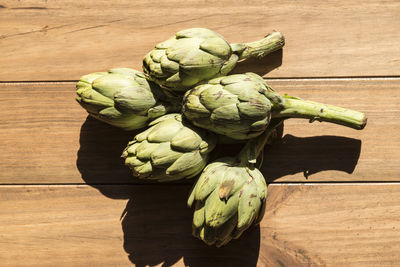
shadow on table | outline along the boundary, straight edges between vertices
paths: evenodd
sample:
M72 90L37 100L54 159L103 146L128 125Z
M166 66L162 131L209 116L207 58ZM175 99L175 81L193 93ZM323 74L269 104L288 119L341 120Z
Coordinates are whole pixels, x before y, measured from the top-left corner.
M101 184L132 183L134 179L130 174L128 169L124 166L121 156L123 150L129 141L135 136L136 132L132 131L124 131L101 122L89 116L88 117L81 127L80 136L80 148L77 154L77 167L86 183L90 185Z
M361 140L351 138L336 136L317 136L301 138L288 134L286 134L281 140L265 149L263 164L260 169L269 183L281 177L298 173L302 173L307 180L312 175L322 171L333 170L341 171L352 174L357 164L360 155L361 147Z
M186 185L166 186L154 185L156 186L144 186L133 189L132 196L129 200L123 215L122 226L124 233L124 249L129 255L129 259L137 266L151 266L163 263L162 266L170 266L183 258L185 266L256 266L260 243L260 230L258 226L253 228L239 239L231 242L226 246L221 248L209 247L199 240L192 237L191 232L192 211L186 205L187 196L191 186Z

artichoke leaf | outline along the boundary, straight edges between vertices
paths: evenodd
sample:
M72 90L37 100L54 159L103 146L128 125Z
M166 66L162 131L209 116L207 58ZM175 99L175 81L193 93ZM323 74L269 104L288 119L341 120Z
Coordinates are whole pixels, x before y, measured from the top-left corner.
M161 61L161 59L164 55L165 57L165 50L163 50L155 49L150 52L150 56L153 61L157 63L160 63Z
M135 140L138 142L141 142L147 140L147 136L151 130L151 128L149 128L145 130L135 136Z
M199 165L203 165L205 164L204 159L197 150L193 152L184 153L181 157L180 157L166 170L166 174L169 175L173 175L182 173L186 171L192 172L191 171L191 169L194 168Z
M164 142L159 145L157 149L152 152L151 156L151 160L155 168L164 168L168 167L174 163L177 159L183 155L183 153L172 150L169 142Z
M148 161L143 164L143 165L135 167L134 170L137 173L141 176L149 176L152 172L152 166L150 161Z
M174 62L179 62L185 58L193 49L194 48L198 47L201 41L201 39L197 38L185 38L177 41L171 46L166 49L165 52L169 60L176 61Z
M217 109L218 108L224 106L235 104L239 102L237 96L223 89L223 87L216 86L212 86L202 91L199 98L201 103L209 110Z
M214 37L216 38L208 38L201 42L200 47L200 49L206 52L216 56L222 59L228 59L231 55L232 51L230 45L224 39L219 37Z
M147 140L150 142L155 142L159 143L164 142L168 142L175 136L176 136L183 127L180 123L173 119L168 119L170 120L165 120L161 123L159 123L153 126L147 136Z
M238 228L240 229L244 228L246 229L251 226L257 215L260 209L261 201L258 195L256 182L252 181L245 186L241 192L240 197L238 209Z
M197 118L204 117L208 118L210 116L211 112L201 103L199 98L197 96L189 94L186 99L185 108L185 115L190 118L193 119Z
M94 80L92 84L94 90L95 90L101 94L111 99L114 99L114 94L119 90L126 87L131 87L136 86L136 82L133 78L129 78L123 75L116 73L110 73L112 74L105 75Z
M161 62L161 67L163 71L163 72L176 73L179 71L179 63L176 62L168 59L168 58L165 54L161 57L160 64ZM179 78L179 75L178 76Z
M269 103L266 105L260 101L259 101L255 99L249 102L243 102L238 104L237 107L239 111L241 117L245 117L250 119L253 120L257 120L270 117L270 113L271 107Z
M209 196L205 202L205 213L206 225L211 227L216 228L220 226L226 222L234 216L237 216L237 208L239 200L238 194L234 195L226 201L220 199L218 190L214 190Z
M197 228L198 228L204 225L205 217L205 213L204 202L198 201L197 200L195 207L195 209L193 217L193 226Z
M248 178L249 176L244 167L238 167L234 166L236 167L229 167L224 173L223 177L220 182L219 191L219 195L220 199L227 200L239 190L248 182Z
M114 99L116 108L123 110L127 112L137 113L142 115L146 115L148 110L156 104L156 100L152 92L144 88L140 87L126 87L116 92Z
M186 152L196 150L198 150L200 145L202 141L202 137L196 132L190 128L188 127L182 127L171 139L171 147L179 151Z
M230 122L233 121L240 122L241 118L236 104L230 104L232 105L228 105L217 108L213 111L210 117L212 121L216 122L220 122L224 123L226 121Z
M200 201L205 201L206 198L215 190L216 190L221 180L222 179L227 168L228 167L217 162L208 165L201 175L198 181L197 182L198 185L194 194L194 199Z
M151 154L158 148L160 144L156 143L152 143L148 142L145 139L136 149L136 157L141 160L143 161L147 161L151 159Z

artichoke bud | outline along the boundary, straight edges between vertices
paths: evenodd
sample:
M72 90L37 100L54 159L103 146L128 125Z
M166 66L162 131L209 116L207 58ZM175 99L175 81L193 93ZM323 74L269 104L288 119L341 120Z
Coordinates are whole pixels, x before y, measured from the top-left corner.
M187 204L190 206L195 202L195 209L192 226L194 235L209 245L221 246L227 243L232 239L239 238L244 231L254 224L260 221L265 210L264 205L267 194L267 187L263 176L259 170L255 168L251 168L242 163L235 158L227 158L219 159L209 164L202 172L192 191Z
M106 72L97 72L82 76L76 86L77 100L80 105L87 110L90 115L95 118L112 125L127 130L132 130L142 128L146 126L149 120L159 117L169 112L178 110L178 104L171 101L165 95L160 87L153 83L147 81L145 75L138 71L127 68L116 68ZM160 95L160 98L155 97Z
M156 45L155 48L146 55L143 60L143 70L150 80L154 81L165 89L182 94L190 88L204 81L223 75L227 75L236 65L239 59L244 59L252 56L265 55L282 47L283 44L274 39L263 39L263 42L257 42L246 44L235 44L231 46L222 36L208 29L202 28L192 28L177 32L176 34L167 40Z
M122 155L125 159L125 163L132 171L135 176L146 179L161 181L170 181L194 177L202 171L207 162L209 154L215 147L217 140L216 135L195 127L187 123L180 114L167 114L151 122L148 129L136 135L133 141L129 143Z
M273 90L268 87L260 76L252 73L238 74L216 78L209 81L205 84L201 84L190 90L185 95L183 105L183 114L195 125L236 140L243 140L250 139L259 135L265 130L269 123L271 118L271 110L273 106L269 98L269 95L280 98Z
M241 151L235 158L229 157L220 158L206 166L194 186L187 202L191 207L195 201L196 210L193 218L192 231L193 235L199 238L209 245L221 246L238 237L253 224L259 223L265 211L265 202L267 194L267 188L265 180L261 173L250 161L258 156L275 129L283 122L279 120L273 122L267 130L262 135L248 141Z

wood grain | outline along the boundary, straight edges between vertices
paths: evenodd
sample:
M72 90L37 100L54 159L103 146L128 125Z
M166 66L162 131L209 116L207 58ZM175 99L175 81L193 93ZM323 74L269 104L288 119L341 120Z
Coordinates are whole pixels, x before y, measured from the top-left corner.
M279 92L354 109L365 112L369 118L367 126L364 130L360 131L326 123L316 123L310 124L304 120L296 119L286 122L283 140L266 149L262 171L269 182L310 181L398 181L400 172L400 140L395 133L400 132L400 120L398 116L400 112L400 79L380 79L320 80L272 80L267 82ZM0 115L0 170L0 184L109 183L142 183L130 175L120 156L121 152L136 132L125 132L87 117L86 113L74 100L74 83L48 84L0 84L0 97L3 109Z
M6 0L1 2L0 13L0 50L2 57L0 64L0 81L18 81L75 80L87 73L121 66L141 69L141 61L145 54L153 48L155 44L166 39L181 29L196 27L206 27L216 31L226 37L229 42L241 42L257 40L275 29L283 32L286 38L286 45L283 51L274 54L260 62L252 61L238 71L254 71L269 77L296 77L371 76L400 75L400 47L394 44L400 43L399 28L400 2L383 0L377 1L346 1L342 0L324 1L309 0L305 1L230 1L226 0L215 2L203 0L180 1L176 0L150 1L80 1L36 1L30 0L14 1Z
M191 236L191 221L192 211L184 205L190 187L185 185L99 186L95 188L88 186L0 186L0 257L4 266L127 266L132 263L139 266L290 266L395 266L399 262L400 236L399 222L400 206L400 184L373 184L270 185L266 214L260 226L251 228L239 239L220 249L209 247Z
M0 4L0 165L0 266L241 266L398 266L400 261L400 137L400 45L400 2L387 0L277 1L206 0L92 1L2 0ZM309 124L303 120L286 121L283 139L265 149L262 171L268 182L267 211L261 224L248 230L241 238L220 249L209 247L191 236L192 210L185 206L192 181L175 184L148 184L132 177L120 157L122 150L135 133L122 131L92 119L75 101L75 81L85 74L117 67L130 67L140 70L143 56L157 44L183 28L207 27L221 34L231 43L257 40L274 30L283 32L286 40L286 47L260 60L250 60L239 63L234 72L238 73L250 71L263 75L278 92L366 112L369 119L366 129L358 131L326 123ZM217 152L234 153L239 147L219 147Z

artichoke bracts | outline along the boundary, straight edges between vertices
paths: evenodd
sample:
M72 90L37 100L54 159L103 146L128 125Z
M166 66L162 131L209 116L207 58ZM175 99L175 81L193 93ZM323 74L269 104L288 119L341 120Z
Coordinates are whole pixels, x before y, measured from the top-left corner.
M284 43L284 39L281 33L275 32L256 42L230 45L222 36L208 29L200 28L191 28L179 32L167 40L156 45L154 49L147 54L143 60L143 69L148 78L169 90L178 94L182 94L188 89L202 81L228 74L235 67L238 60L254 57L260 58L283 47Z
M285 95L281 96L268 86L259 75L252 73L238 74L215 78L204 84L199 85L190 90L186 93L184 98L183 113L193 124L199 127L204 128L219 134L225 135L233 139L242 140L250 139L259 135L265 130L268 125L271 118L306 118L313 122L314 120L331 122L358 129L362 129L366 123L366 118L363 113L351 110L304 100L298 98Z
M242 150L237 158L227 157L218 159L206 166L195 185L188 200L188 205L192 206L195 201L195 208L192 227L194 236L199 238L209 245L222 246L231 240L240 237L241 234L252 225L260 222L264 214L267 194L267 188L265 180L262 174L258 169L254 167L258 155L274 130L275 126L269 128L260 136L249 141Z
M158 85L147 81L144 74L138 71L127 68L116 68L106 72L97 72L82 76L76 86L78 95L76 99L82 107L86 109L89 114L95 118L102 121L125 130L132 130L142 128L146 126L149 120L159 117L169 112L177 112L181 107L174 103L173 99L168 99Z
M167 114L153 121L149 124L150 128L135 136L134 140L129 143L122 155L125 159L125 164L132 170L134 175L144 179L155 180L162 182L194 177L202 171L206 164L210 153L214 148L218 138L212 133L195 127L183 121L181 114Z
M282 99L272 89L268 87L260 76L252 73L225 76L213 79L204 84L197 86L186 93L184 99L183 114L196 126L207 129L219 134L224 135L237 140L249 139L259 135L265 130L271 118L271 110L273 106L270 100L274 101L278 106Z

